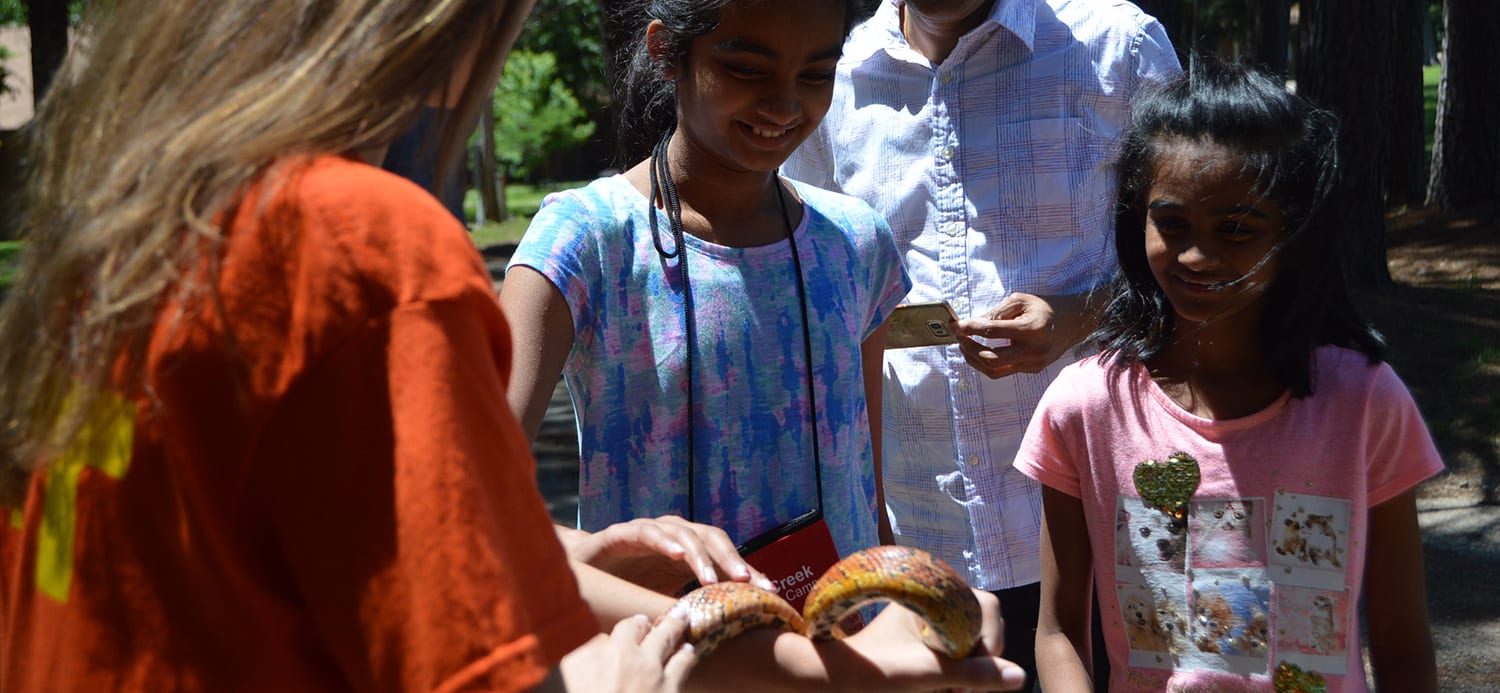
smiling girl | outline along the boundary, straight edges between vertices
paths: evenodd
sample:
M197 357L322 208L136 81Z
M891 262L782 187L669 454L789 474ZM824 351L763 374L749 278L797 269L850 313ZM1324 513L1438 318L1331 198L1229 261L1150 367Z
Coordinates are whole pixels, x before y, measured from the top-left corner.
M1116 246L1121 270L1095 340L1104 353L1066 368L1041 399L1015 465L1043 484L1042 586L1036 661L1047 691L1089 691L1087 638L1091 584L1096 580L1112 671L1109 690L1366 691L1359 606L1364 597L1371 668L1378 690L1425 691L1436 689L1413 486L1443 468L1421 417L1401 381L1383 359L1382 339L1354 310L1340 271L1337 221L1325 200L1336 176L1336 122L1265 75L1209 60L1136 103L1123 147Z
M782 179L776 169L819 124L830 102L834 69L855 13L854 3L838 0L657 1L651 3L621 93L623 155L634 165L624 173L548 197L512 259L500 299L514 325L517 348L508 398L528 434L535 435L559 374L566 379L577 415L581 458L580 527L591 531L630 518L671 514L722 528L738 546L821 507L839 556L879 543L879 369L886 317L910 288L887 225L864 202Z

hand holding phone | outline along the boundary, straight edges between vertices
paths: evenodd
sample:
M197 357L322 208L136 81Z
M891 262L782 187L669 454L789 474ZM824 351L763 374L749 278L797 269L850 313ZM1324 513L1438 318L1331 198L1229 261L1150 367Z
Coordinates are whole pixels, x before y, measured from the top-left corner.
M897 305L888 319L886 349L893 349L952 344L957 343L957 335L955 331L956 315L946 301Z

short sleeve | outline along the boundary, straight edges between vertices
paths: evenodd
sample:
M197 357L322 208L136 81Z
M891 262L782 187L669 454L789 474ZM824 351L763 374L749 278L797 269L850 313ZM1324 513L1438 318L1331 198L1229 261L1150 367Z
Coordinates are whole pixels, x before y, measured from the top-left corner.
M508 264L507 270L517 266L526 266L540 273L552 283L564 297L569 306L575 329L575 343L582 343L588 335L582 334L594 320L589 296L593 295L593 284L600 274L600 259L597 241L602 235L596 227L601 219L613 213L585 189L554 193L546 196Z
M1387 363L1377 366L1364 412L1367 419L1364 428L1372 436L1367 445L1370 455L1367 477L1368 499L1372 507L1393 498L1443 470L1444 466L1423 420L1408 390Z
M506 406L504 366L510 360L507 328L492 295L479 285L455 298L403 304L349 338L310 367L289 391L267 427L252 492L265 497L276 542L296 596L309 612L312 629L355 691L448 690L525 690L541 681L563 655L597 633L598 626L582 599L538 490L528 444Z
M885 220L870 210L876 234L871 244L871 258L868 264L871 277L866 285L874 288L870 315L862 337L867 338L883 325L895 307L903 301L911 289L912 283L902 261L890 228Z
M1136 65L1135 73L1139 80L1138 86L1154 83L1164 83L1182 71L1177 55L1163 26L1154 18L1146 17L1139 40L1133 52Z
M1033 414L1019 448L1014 465L1022 473L1044 485L1071 496L1082 498L1081 467L1089 464L1087 449L1079 442L1086 439L1083 430L1083 408L1075 383L1076 365L1064 369L1044 393Z

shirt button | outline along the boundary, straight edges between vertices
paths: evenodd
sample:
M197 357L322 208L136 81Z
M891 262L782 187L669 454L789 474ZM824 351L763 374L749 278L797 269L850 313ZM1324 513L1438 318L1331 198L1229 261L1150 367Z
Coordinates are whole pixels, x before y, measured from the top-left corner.
M963 230L962 224L958 222L948 222L945 226L945 230L948 235L956 237L962 234Z
M971 455L968 459L968 464L971 466L977 466L979 463L979 457L976 455Z
M940 77L941 83L946 85L952 83L954 79L954 76L952 72L943 72Z
M961 392L965 392L969 390L970 386L968 380L963 380L958 383L958 388Z
M952 146L945 146L940 152L940 157L944 160L949 160L953 159L955 151Z

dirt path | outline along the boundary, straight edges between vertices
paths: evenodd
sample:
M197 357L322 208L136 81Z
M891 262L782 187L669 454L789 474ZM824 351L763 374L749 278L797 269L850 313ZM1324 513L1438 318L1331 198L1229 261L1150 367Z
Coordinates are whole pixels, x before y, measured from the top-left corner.
M1500 691L1500 230L1494 210L1475 210L1457 214L1417 213L1391 219L1388 258L1396 286L1363 296L1362 307L1390 341L1392 364L1410 388L1448 465L1448 471L1420 487L1418 505L1424 537L1429 606L1438 660L1441 691Z

